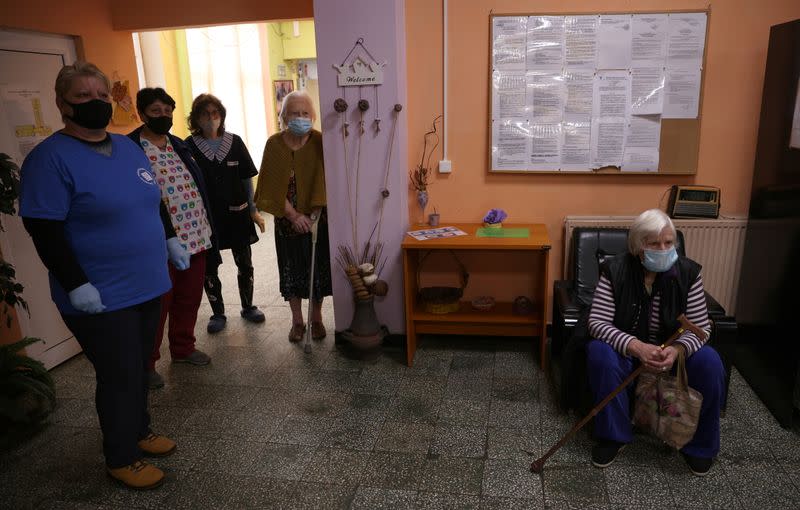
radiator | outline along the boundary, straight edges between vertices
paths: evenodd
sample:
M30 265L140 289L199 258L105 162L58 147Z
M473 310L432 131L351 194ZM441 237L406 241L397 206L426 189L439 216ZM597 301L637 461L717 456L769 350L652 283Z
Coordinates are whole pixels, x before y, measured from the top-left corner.
M736 302L739 274L741 267L747 221L745 216L721 219L673 219L676 228L683 232L686 246L686 255L703 266L703 276L705 289L725 308L727 314L733 315ZM568 270L569 258L573 229L577 227L607 227L628 228L633 220L634 216L566 216L565 221L564 244L564 278L571 277Z

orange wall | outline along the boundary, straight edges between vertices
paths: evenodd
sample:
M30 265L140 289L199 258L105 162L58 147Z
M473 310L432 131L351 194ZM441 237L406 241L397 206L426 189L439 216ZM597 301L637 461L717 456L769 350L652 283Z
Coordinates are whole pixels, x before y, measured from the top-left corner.
M611 176L487 174L487 157L489 34L489 13L588 13L602 11L656 11L707 8L708 0L656 1L621 1L540 0L534 4L527 0L457 0L449 2L449 37L448 156L453 164L453 174L437 174L429 190L430 202L441 214L442 223L480 221L484 213L492 207L504 207L512 221L546 223L553 245L550 257L550 281L561 276L563 237L563 220L566 215L632 215L656 206L669 185L694 183L721 187L722 215L747 214L761 100L762 85L770 26L800 17L800 0L727 0L713 4L710 15L698 168L697 176ZM415 165L421 155L423 135L435 116L442 112L442 1L406 0L409 165ZM409 212L412 223L421 219L415 197L409 194ZM442 159L439 151L430 161Z
M114 31L111 22L110 0L70 0L68 8L62 1L29 0L23 3L13 2L0 2L0 23L7 28L30 30L57 34L79 36L77 43L78 57L94 63L111 78L116 71L122 79L129 79L131 91L135 94L138 89L138 80L131 31ZM134 129L134 125L115 129L110 125L108 130L126 133Z
M169 28L254 22L259 21L309 18L313 17L313 0L303 0L280 1L274 0L197 0L190 2L181 2L157 0L140 0L136 1L111 1L112 19L113 26L119 30L132 30L136 31Z

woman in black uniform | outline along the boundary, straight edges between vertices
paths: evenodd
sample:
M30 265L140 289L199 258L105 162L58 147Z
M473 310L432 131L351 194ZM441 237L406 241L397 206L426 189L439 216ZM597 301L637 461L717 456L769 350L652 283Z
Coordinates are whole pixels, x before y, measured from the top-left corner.
M265 316L253 303L253 270L250 245L258 240L254 224L258 225L263 234L265 230L265 222L256 209L253 200L252 178L257 172L245 144L238 135L225 131L226 110L218 98L210 94L201 94L194 99L189 119L189 127L192 134L186 139L195 159L202 170L208 187L210 208L216 221L215 232L219 249L231 249L238 271L238 284L241 303L241 316L251 322L259 323L265 321ZM209 262L206 267L205 290L213 312L207 327L208 333L216 333L225 328L226 320L221 284L218 274L218 265Z

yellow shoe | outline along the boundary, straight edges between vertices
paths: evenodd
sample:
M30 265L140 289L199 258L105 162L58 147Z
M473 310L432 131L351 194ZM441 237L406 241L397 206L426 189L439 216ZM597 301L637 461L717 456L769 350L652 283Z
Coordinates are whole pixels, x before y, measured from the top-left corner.
M164 457L173 454L177 447L176 442L162 435L156 434L151 432L148 436L141 440L137 443L139 447L146 456L155 457Z
M144 461L139 460L130 465L115 469L107 468L109 475L116 480L128 488L138 490L154 489L162 484L165 476L163 471Z

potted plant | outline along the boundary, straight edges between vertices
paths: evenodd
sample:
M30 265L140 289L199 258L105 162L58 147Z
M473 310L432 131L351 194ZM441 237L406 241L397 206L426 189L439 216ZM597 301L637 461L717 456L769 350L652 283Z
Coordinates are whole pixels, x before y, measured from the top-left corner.
M2 214L12 215L16 214L16 202L19 186L19 169L7 154L0 153L0 232L5 230L2 221ZM24 287L15 281L15 271L13 266L0 258L0 295L3 307L0 314L5 316L6 327L10 327L12 319L11 309L18 304L27 312L27 303L20 297Z
M423 218L428 199L427 187L431 184L432 171L430 169L430 158L438 145L439 139L437 131L437 122L443 117L440 115L435 118L432 124L432 129L425 133L424 140L423 149L420 162L409 174L411 188L416 191L417 197L417 201L421 209ZM433 140L430 152L428 149L429 138Z
M44 424L56 405L55 390L53 379L42 363L27 356L23 352L26 347L41 340L27 337L13 343L0 346L0 428L4 433L0 440L0 450L15 444L22 438L35 432ZM27 304L22 297L23 286L17 282L14 267L5 261L0 259L0 297L3 305L2 312L6 318L4 326L11 327L13 308L18 305L27 312ZM19 180L19 169L8 155L0 153L0 214L15 214ZM0 220L0 231L4 229Z
M507 213L502 209L496 209L494 208L489 210L483 218L484 226L488 228L502 228L502 223L507 217Z
M40 429L46 422L56 405L54 381L42 363L29 357L22 353L26 347L41 340L27 337L14 343L0 346L0 430L6 431L0 439L0 450L18 443L20 439L31 435Z

